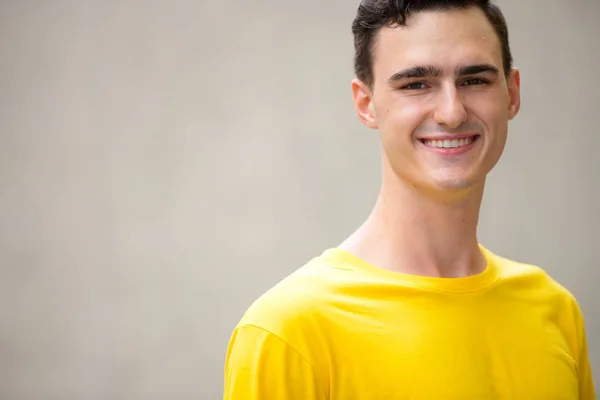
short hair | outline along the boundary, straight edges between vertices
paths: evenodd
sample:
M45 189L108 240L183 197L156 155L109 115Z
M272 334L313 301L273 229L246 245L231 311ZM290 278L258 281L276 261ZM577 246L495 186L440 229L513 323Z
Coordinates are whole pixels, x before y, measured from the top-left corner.
M385 27L406 26L407 19L414 13L425 11L445 11L465 9L476 7L482 10L498 36L500 41L503 60L503 67L506 77L511 72L513 61L509 44L508 31L506 21L498 6L492 4L490 0L362 0L358 8L356 16L352 24L352 31L354 38L355 53L354 58L354 70L357 77L371 88L374 80L373 66L375 37L380 28Z

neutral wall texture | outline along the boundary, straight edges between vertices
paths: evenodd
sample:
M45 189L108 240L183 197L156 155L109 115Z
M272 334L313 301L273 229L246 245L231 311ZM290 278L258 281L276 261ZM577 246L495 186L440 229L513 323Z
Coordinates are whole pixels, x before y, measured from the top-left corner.
M380 160L377 134L361 126L352 109L349 83L353 76L350 24L359 1L191 0L79 0L2 0L0 12L0 398L10 400L47 399L220 399L224 359L229 334L248 305L269 287L328 246L339 244L366 217L379 189ZM520 116L511 124L506 154L490 178L481 217L480 242L502 255L542 266L577 296L586 316L592 363L600 375L600 246L599 179L600 47L600 0L503 0L499 2L508 18L516 64L522 71L523 104Z

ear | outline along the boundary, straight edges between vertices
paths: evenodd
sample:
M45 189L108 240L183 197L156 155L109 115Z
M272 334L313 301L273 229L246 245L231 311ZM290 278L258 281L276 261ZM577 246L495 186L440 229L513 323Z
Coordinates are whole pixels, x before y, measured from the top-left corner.
M377 129L378 125L373 102L372 99L372 90L360 80L355 78L352 82L352 90L355 109L360 121L366 126L372 129Z
M520 72L517 68L513 68L508 78L509 104L509 121L516 117L520 109L521 102L520 89Z

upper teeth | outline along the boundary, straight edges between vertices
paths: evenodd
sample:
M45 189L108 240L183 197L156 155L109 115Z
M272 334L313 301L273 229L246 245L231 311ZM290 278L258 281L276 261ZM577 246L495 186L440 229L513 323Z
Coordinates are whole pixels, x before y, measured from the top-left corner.
M455 148L465 146L471 144L474 140L476 136L471 137L451 140L432 140L426 139L423 141L425 145L433 147L442 148Z

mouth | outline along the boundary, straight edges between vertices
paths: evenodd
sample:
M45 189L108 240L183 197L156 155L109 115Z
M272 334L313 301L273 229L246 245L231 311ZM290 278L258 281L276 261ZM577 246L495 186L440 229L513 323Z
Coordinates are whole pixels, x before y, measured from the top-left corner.
M479 140L481 135L477 134L472 136L464 137L453 139L420 139L418 140L427 147L435 149L457 149L466 148L473 144L475 141Z

